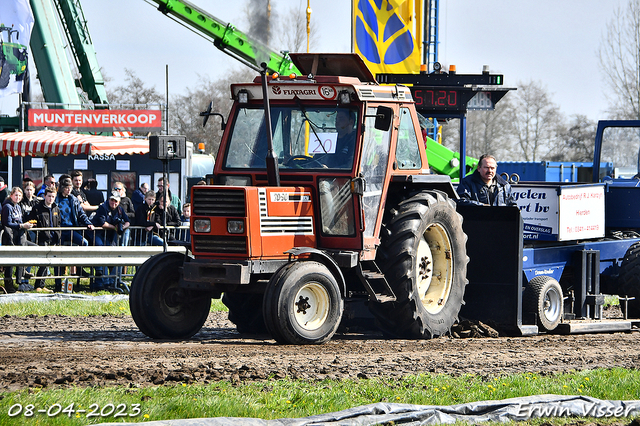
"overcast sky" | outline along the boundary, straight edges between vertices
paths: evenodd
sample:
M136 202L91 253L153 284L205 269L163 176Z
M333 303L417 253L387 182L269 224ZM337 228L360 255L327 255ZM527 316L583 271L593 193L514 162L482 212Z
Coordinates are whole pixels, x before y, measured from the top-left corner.
M606 24L612 19L615 8L626 4L627 0L440 0L439 59L444 65L456 64L458 73L481 73L483 65L489 65L492 73L504 73L505 85L517 87L518 82L539 81L549 90L552 99L565 115L584 114L595 120L602 118L606 105L602 73L598 65L597 50L602 41ZM169 95L179 94L186 87L195 87L199 75L214 79L239 69L240 64L216 49L212 44L163 15L143 0L81 0L100 65L115 86L124 84L124 67L134 69L138 77L165 93L165 66L169 66ZM311 0L312 19L319 34L318 52L348 52L351 48L350 17L351 3L347 0ZM244 8L248 0L189 0L223 21L232 23L242 30L247 30ZM306 6L306 0L270 0L275 13L285 14L292 6ZM7 100L1 101L3 112L7 110ZM284 47L271 44L277 50Z

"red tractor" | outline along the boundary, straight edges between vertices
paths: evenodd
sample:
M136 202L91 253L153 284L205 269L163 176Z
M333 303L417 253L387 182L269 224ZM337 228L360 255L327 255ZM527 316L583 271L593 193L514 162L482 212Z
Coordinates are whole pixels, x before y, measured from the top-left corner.
M382 331L399 337L428 338L446 334L457 319L465 291L468 260L461 216L456 212L455 192L448 176L430 174L417 114L409 87L398 85L379 85L357 54L291 54L293 60L304 77L258 76L253 83L231 85L233 103L217 157L212 184L192 187L191 245L188 255L167 252L150 258L136 273L130 298L132 315L141 332L158 339L187 339L200 330L208 315L212 298L222 298L239 332L267 332L281 344L316 344L328 341L343 323L369 316Z

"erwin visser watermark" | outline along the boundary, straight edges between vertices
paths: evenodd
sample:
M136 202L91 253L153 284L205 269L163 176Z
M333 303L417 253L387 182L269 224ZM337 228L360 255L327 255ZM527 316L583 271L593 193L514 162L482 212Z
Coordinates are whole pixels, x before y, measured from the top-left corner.
M616 405L600 402L584 403L574 403L570 404L556 403L522 404L518 407L518 416L531 417L566 417L571 416L594 417L598 418L605 417L628 417L631 412L636 413L640 412L640 406L636 405Z

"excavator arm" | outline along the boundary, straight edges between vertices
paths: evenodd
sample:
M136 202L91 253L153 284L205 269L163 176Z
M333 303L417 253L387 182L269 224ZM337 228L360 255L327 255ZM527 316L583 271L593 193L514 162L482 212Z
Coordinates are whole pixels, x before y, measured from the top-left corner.
M300 72L289 58L287 53L277 53L259 41L238 30L234 26L219 19L195 5L183 0L148 0L158 5L158 10L209 40L219 49L251 68L258 71L262 70L261 64L266 63L268 72L275 72L285 75L294 73L300 76Z

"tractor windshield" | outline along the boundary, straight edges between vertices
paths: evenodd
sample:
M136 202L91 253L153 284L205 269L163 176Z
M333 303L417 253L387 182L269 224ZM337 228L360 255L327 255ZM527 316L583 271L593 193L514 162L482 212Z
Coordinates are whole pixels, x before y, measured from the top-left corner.
M354 109L335 107L298 106L272 107L271 111L273 146L281 170L292 169L332 169L351 170L353 165L358 117L358 112ZM238 109L229 141L224 164L226 169L266 169L267 139L264 122L264 112L262 108L243 107Z

